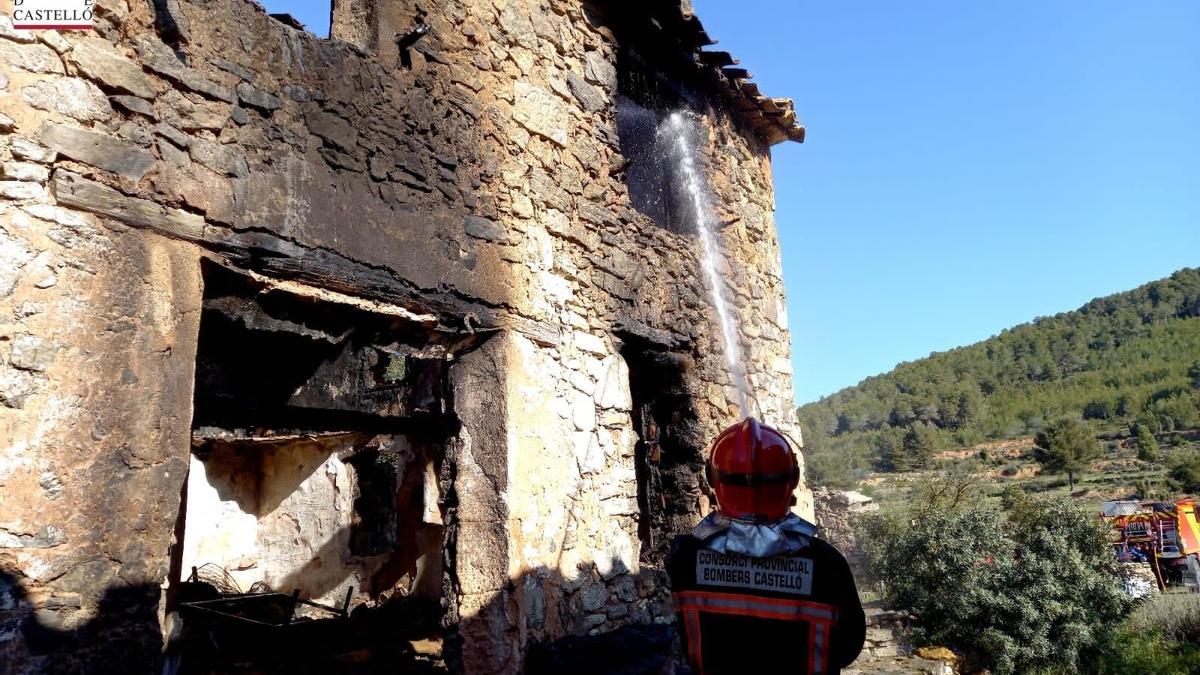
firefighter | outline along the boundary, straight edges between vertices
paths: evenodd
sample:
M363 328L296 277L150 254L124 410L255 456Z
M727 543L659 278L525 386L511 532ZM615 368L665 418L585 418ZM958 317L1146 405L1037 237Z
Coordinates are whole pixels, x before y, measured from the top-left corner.
M686 655L697 675L745 674L762 672L836 674L856 659L865 639L865 618L848 564L834 547L815 536L816 526L789 512L799 477L798 459L782 433L750 417L724 431L714 442L706 469L719 509L704 519L690 535L681 535L673 541L667 565Z

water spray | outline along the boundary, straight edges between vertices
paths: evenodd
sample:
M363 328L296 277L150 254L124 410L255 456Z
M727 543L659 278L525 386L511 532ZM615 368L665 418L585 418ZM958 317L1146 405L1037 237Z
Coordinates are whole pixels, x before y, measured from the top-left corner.
M724 293L724 286L717 267L720 248L714 233L715 219L707 181L699 165L696 138L698 126L693 113L678 111L671 114L658 130L660 142L665 142L676 169L676 179L689 197L692 220L701 244L702 262L713 305L718 315L724 352L729 370L737 392L739 409L743 418L751 416L744 366L739 354L737 338Z

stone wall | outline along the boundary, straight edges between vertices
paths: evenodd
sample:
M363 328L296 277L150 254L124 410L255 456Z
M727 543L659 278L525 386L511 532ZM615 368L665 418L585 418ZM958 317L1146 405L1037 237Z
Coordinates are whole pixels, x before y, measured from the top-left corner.
M849 667L842 671L848 675L955 675L958 657L944 647L924 647L914 651L910 639L910 630L913 620L908 613L884 610L874 604L865 605L867 626L866 641L858 659Z
M446 515L447 607L460 667L471 672L517 672L527 643L670 619L660 572L641 567L636 443L626 346L632 341L683 358L697 438L709 438L739 415L691 234L659 226L631 203L615 113L621 52L642 48L636 41L618 42L619 20L603 3L455 0L335 5L332 41L286 27L246 0L98 0L94 33L19 32L0 14L0 357L0 658L17 672L47 670L59 662L126 655L132 673L156 669L176 520L190 461L193 375L204 287L201 260L404 317L428 330L474 338L480 346L453 356L450 377L459 429L447 448L438 501ZM728 283L758 415L795 436L787 327L766 140L744 125L731 102L700 87L684 92L703 118ZM699 518L709 504L699 479L678 499ZM403 50L390 36L410 32L421 21L430 32ZM811 501L802 490L798 509L811 516Z
M846 558L849 563L860 588L871 582L863 552L860 548L854 522L859 515L878 511L879 507L871 498L856 491L839 491L826 488L819 488L813 492L816 522L820 529L819 536L835 546Z

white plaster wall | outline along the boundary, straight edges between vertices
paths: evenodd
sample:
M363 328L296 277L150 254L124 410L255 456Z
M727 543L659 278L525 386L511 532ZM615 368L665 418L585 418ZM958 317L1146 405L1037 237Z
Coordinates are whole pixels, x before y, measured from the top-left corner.
M276 590L289 593L299 587L302 597L340 606L347 585L363 586L360 576L362 561L352 558L348 550L355 492L352 470L337 456L336 448L313 444L299 449L289 446L266 449L248 449L245 453L262 453L258 506L230 497L229 483L257 478L251 475L231 476L211 458L207 463L192 455L188 483L182 574L189 575L192 566L214 563L225 568L245 592L256 581L263 581Z

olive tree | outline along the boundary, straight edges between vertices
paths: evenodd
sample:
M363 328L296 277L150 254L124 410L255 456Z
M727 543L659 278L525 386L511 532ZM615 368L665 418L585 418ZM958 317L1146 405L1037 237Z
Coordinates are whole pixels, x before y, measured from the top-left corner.
M890 606L914 612L925 642L948 645L976 655L998 673L1026 672L1040 669L1077 668L1102 645L1107 631L1126 612L1129 603L1121 591L1115 561L1098 520L1086 510L1065 500L1046 502L1029 499L1008 514L977 500L956 506L923 506L908 514L870 516L860 522L859 542L863 542L868 564Z

